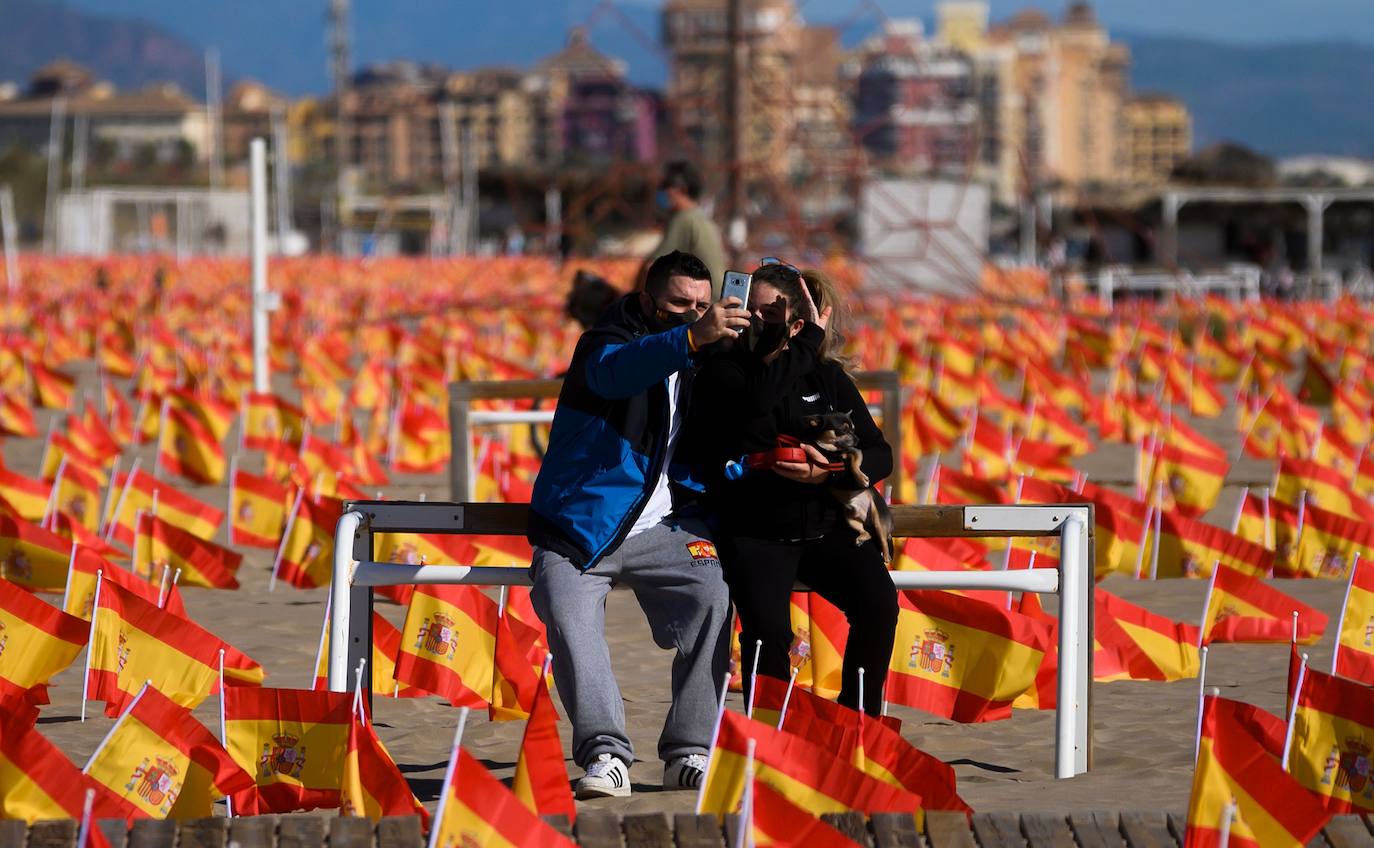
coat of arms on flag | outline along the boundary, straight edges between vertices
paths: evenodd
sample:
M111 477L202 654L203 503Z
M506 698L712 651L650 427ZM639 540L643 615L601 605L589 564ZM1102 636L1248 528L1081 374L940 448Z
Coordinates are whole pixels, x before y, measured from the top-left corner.
M258 778L265 778L277 774L299 778L306 763L306 749L297 736L287 733L272 736L270 743L264 742L263 753L258 762L259 769Z
M454 619L441 612L436 612L432 619L427 617L421 625L415 647L442 657L451 652L457 652L459 641Z
M175 803L180 791L181 781L176 780L179 770L176 764L160 756L150 758L145 757L133 771L125 787L125 791L133 791L149 805L160 809L164 817L170 812Z
M950 643L948 634L936 628L924 630L912 643L908 666L926 672L948 678L955 661L954 652L954 645Z

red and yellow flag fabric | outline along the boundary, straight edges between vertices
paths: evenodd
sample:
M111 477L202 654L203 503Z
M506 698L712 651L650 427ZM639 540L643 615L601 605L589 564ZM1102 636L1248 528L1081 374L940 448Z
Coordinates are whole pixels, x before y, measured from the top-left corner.
M265 450L282 441L297 444L304 432L304 413L300 408L273 394L252 392L245 395L243 401L242 428L242 447L249 449Z
M145 601L111 582L101 582L90 647L89 686L91 698L105 701L107 716L118 716L147 680L179 705L191 708L197 706L213 691L218 682L219 666L218 650L228 647L220 639L189 620L176 616Z
M370 689L375 696L412 698L425 696L431 693L417 687L401 685L395 678L395 659L400 651L401 632L389 621L374 609L372 618L373 648L368 666L370 670ZM329 618L326 614L322 628L320 645L317 658L314 690L327 690Z
M223 482L227 467L226 459L219 441L204 423L192 414L169 404L165 407L158 440L158 461L165 470L196 483L204 485L217 485Z
M65 613L7 580L0 580L0 679L19 690L35 690L30 699L40 703L47 702L42 688L52 676L69 666L80 653L89 638L89 625L81 619Z
M242 562L241 554L200 538L195 535L151 514L143 514L140 519L133 560L135 571L154 583L159 583L165 567L170 567L173 572L180 571L179 584L207 588L238 589L236 574Z
M350 726L355 720L352 708L353 693L231 686L224 693L226 747L233 760L254 779L256 787L231 796L236 814L249 815L340 807Z
M1222 565L1214 576L1203 625L1204 643L1221 642L1289 642L1293 635L1293 613L1298 612L1296 640L1302 644L1316 644L1328 624L1325 614L1264 583L1259 579Z
M0 499L11 506L25 520L37 522L43 518L48 508L51 492L51 485L41 480L32 479L0 466Z
M214 800L254 786L249 774L231 759L224 747L186 708L177 704L150 685L145 685L120 717L86 765L84 772L114 795L137 809L140 817L188 819L212 816Z
M335 530L343 511L343 501L326 496L298 497L295 512L281 546L278 577L298 588L315 588L329 585L332 579L334 538Z
M1368 685L1374 684L1374 559L1367 559L1362 556L1351 577L1339 632L1335 673Z
M0 391L0 434L22 437L34 437L39 434L32 407L28 399L10 392Z
M923 807L923 798L869 775L837 759L833 751L734 712L726 711L722 716L714 748L711 753L701 800L701 812L722 817L739 809L746 781L746 759L749 739L756 742L754 767L756 778L782 793L792 802L813 815L854 810L866 813L883 812L913 812Z
M73 544L68 540L35 524L0 513L0 577L31 591L62 591L64 587Z
M538 817L466 750L458 748L457 762L451 765L452 778L444 787L429 840L430 848L475 845L509 848L542 848L549 846L572 848L575 844Z
M111 563L92 549L77 544L72 557L62 609L69 614L85 620L90 619L95 594L97 571L101 573L103 581L114 583L153 606L157 605L160 585L155 585L130 571ZM175 586L170 586L162 607L170 613L182 618L189 618L179 589Z
M965 723L1010 718L1012 702L1033 685L1045 653L1053 648L1047 624L982 601L939 591L907 591L899 593L899 616L885 695L889 700Z
M84 529L92 532L97 531L100 517L100 505L103 486L96 477L78 465L66 464L61 469L53 484L56 509L69 515L76 519Z
M1348 517L1369 521L1374 520L1374 509L1351 489L1351 475L1342 475L1330 468L1311 461L1293 459L1285 456L1280 458L1278 478L1273 497L1296 506L1305 491L1307 502Z
M230 543L236 545L274 549L280 544L282 534L293 499L291 488L264 476L255 475L236 468L230 484L230 500L229 509L231 522Z
M408 398L403 404L398 418L396 448L393 464L393 470L404 473L436 473L444 471L450 457L450 446L448 425L444 413L439 409L419 400Z
M512 792L533 813L539 816L561 814L567 816L570 822L575 821L576 811L563 758L562 747L557 727L557 716L546 679L540 676L529 717L524 732L511 787Z
M1162 578L1186 577L1203 579L1211 574L1213 565L1218 560L1224 565L1251 576L1264 577L1269 575L1274 565L1274 553L1214 525L1186 517L1176 512L1165 512L1159 516L1159 533L1151 535L1150 549L1145 552L1145 570L1149 570L1155 548L1159 549L1155 577Z
M541 633L506 615L497 615L494 648L492 694L489 705L489 720L502 721L529 718L539 686L539 679L545 653L540 647Z
M0 817L32 823L39 820L82 818L86 789L96 789L92 819L107 818L130 820L138 816L138 811L126 802L111 795L104 787L82 773L61 750L35 729L10 719L0 719Z
M791 801L782 793L763 781L755 779L752 788L752 814L749 822L752 833L752 841L755 846L805 846L817 848L857 848L858 844L824 821Z
M386 816L420 815L422 828L429 825L429 813L412 793L406 780L376 734L371 722L366 722L355 715L349 726L342 778L340 814L365 817L377 821Z
M35 401L45 409L71 409L75 386L75 378L48 368L36 362L28 362L28 370L33 382Z
M140 468L131 473L116 475L115 486L121 491L111 505L111 514L106 517L106 524L112 527L111 533L114 539L127 546L133 546L136 529L137 512L152 512L155 498L157 504L156 513L159 517L203 539L213 539L224 517L223 512L177 489L168 482L154 478L151 474Z
M497 619L496 603L473 586L451 585L418 586L409 603L396 662L396 680L448 698L453 706L484 706L492 700Z
M1308 666L1297 699L1288 771L1299 784L1317 795L1328 811L1338 814L1374 811L1374 778L1370 769L1370 755L1374 748L1374 691L1362 684L1318 671Z
M1324 827L1329 817L1321 802L1290 776L1279 762L1236 716L1249 706L1209 695L1204 701L1200 742L1188 813L1186 839L1187 846L1220 846L1220 826L1229 803L1236 804L1235 817L1231 824L1229 844L1249 848L1307 845Z
M1295 569L1298 576L1338 579L1346 576L1350 565L1358 555L1363 561L1374 557L1374 525L1309 504L1304 507L1302 528L1297 547Z
M1166 443L1158 443L1155 448L1148 488L1151 492L1158 490L1164 492L1164 509L1169 510L1176 509L1186 516L1196 518L1214 507L1230 466L1225 459L1185 450Z
M1105 649L1114 651L1119 658L1124 671L1130 679L1169 681L1196 677L1200 667L1198 646L1199 634L1197 625L1174 621L1131 603L1099 587L1094 594L1095 607L1094 638Z

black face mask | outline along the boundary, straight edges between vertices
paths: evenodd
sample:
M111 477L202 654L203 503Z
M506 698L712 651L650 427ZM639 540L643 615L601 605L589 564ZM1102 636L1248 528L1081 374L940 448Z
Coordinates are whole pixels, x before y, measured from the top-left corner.
M750 326L740 335L740 343L755 355L761 358L768 356L780 349L789 337L788 324L779 322L768 322L756 316L750 316Z
M679 326L694 323L699 317L694 311L678 312L670 312L660 307L655 303L652 311L647 317L646 323L651 331L655 333L665 332Z

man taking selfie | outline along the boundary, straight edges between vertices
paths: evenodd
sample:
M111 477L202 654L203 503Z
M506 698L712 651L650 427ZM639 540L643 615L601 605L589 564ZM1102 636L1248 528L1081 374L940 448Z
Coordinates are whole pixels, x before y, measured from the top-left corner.
M703 778L716 706L716 688L725 669L730 600L707 526L688 511L674 511L674 488L700 489L673 457L699 350L722 339L735 338L750 322L737 300L712 303L710 272L697 257L676 250L653 261L643 290L621 298L578 341L560 394L546 455L532 492L528 536L534 548L532 602L548 633L556 685L573 726L573 758L587 773L577 784L577 797L629 796L634 750L625 729L624 705L612 669L604 629L606 595L616 583L631 587L646 616L656 645L677 651L672 665L672 700L658 744L666 788L698 788Z

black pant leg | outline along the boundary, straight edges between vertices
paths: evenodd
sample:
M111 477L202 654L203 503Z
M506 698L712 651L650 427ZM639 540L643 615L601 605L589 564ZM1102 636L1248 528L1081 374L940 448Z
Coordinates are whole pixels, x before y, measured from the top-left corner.
M740 621L741 673L746 697L751 688L751 675L757 643L762 643L758 651L758 673L786 681L790 674L789 652L794 638L790 615L790 596L796 579L803 546L737 536L720 536L717 540L724 575Z
M871 541L855 547L851 534L836 532L807 545L798 572L799 579L844 613L850 626L842 667L842 686L838 702L851 708L859 707L858 668L864 668L864 712L872 716L880 713L899 611L896 591L876 544Z

